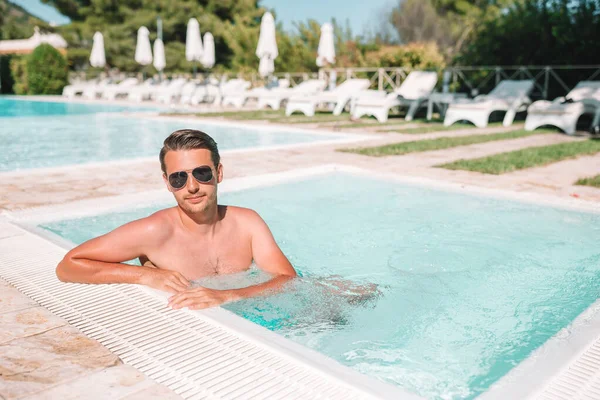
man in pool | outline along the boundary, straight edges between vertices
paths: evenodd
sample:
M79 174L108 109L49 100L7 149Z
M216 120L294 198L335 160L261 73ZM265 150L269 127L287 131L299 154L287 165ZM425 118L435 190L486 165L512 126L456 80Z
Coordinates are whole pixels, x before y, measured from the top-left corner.
M256 212L250 209L217 204L217 185L223 180L223 168L216 143L208 134L195 130L184 129L173 132L165 141L159 156L165 184L176 200L177 206L159 211L145 218L128 223L109 233L86 242L69 251L57 267L56 274L61 281L93 284L126 283L140 284L175 294L169 300L169 307L176 308L202 309L275 291L298 275L275 241L268 226ZM189 288L190 281L212 275L237 273L249 269L253 261L261 269L273 275L270 281L244 288L229 290L218 290L201 287ZM139 258L141 266L128 265L123 262Z

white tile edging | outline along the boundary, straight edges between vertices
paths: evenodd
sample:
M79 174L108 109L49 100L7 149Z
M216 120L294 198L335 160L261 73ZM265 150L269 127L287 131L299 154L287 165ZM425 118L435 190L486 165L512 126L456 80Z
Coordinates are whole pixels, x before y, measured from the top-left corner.
M579 199L566 199L534 193L516 192L500 189L493 189L451 182L442 182L428 178L403 176L381 172L375 172L361 168L338 164L324 164L324 165L245 177L226 179L219 186L219 192L224 193L237 191L264 186L269 186L291 181L325 174L337 171L396 182L476 195L519 201L527 203L551 206L571 210L595 213L600 213L600 203ZM64 204L36 207L11 212L7 211L0 213L10 219L23 222L48 222L63 219L90 216L133 207L138 208L149 206L156 203L164 203L173 202L173 196L165 189L84 200L80 200Z
M566 327L562 329L537 349L527 358L511 370L499 380L485 393L480 398L484 400L522 399L568 399L583 398L587 399L598 398L598 392L586 393L592 397L581 396L593 379L597 381L600 374L600 360L597 355L600 344L600 298L590 306ZM584 369L593 376L576 379L570 377L571 373L581 367L582 362ZM590 351L595 352L597 360L592 364L589 360L585 360L586 353ZM562 396L556 397L553 394L556 385L563 387Z

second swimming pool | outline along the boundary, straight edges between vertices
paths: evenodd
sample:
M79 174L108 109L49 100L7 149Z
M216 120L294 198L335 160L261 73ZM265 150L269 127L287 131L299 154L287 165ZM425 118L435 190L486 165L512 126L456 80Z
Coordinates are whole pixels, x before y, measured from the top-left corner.
M328 356L363 373L397 385L427 398L472 398L483 392L571 321L598 298L600 285L600 215L406 185L345 173L336 173L277 185L222 194L221 203L255 208L269 224L279 244L303 277L295 285L295 290L265 299L252 299L224 306L229 310ZM143 217L168 204L40 225L75 243L80 243L134 219ZM364 298L333 294L315 282L342 279L372 291L372 285L378 285L376 295ZM239 284L261 278L257 272L232 278ZM212 279L211 286L223 284Z
M291 129L279 129L201 122L192 122L187 120L147 118L121 114L122 111L136 111L136 108L114 107L98 105L71 105L67 107L60 107L61 103L47 103L58 105L58 112L51 107L51 111L36 104L42 102L0 99L0 104L14 111L7 114L0 113L0 144L3 150L0 154L0 172L36 168L53 167L116 160L127 160L145 157L157 157L163 141L173 131L184 128L197 129L204 131L213 137L221 150L243 149L287 145L348 139L348 135L336 134L315 134L305 131L295 131ZM20 103L31 103L30 106L18 105Z

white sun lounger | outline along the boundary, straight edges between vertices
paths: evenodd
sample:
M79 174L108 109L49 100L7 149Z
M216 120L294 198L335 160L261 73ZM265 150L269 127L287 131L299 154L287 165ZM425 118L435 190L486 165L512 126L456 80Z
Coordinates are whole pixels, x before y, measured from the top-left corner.
M405 121L411 121L419 108L425 104L437 83L438 77L436 72L418 71L413 71L407 76L398 89L391 93L383 91L363 91L356 96L353 101L352 114L353 118L359 118L364 115L372 115L380 122L386 122L391 108L399 106L408 106L409 108L405 117Z
M117 84L107 85L104 89L102 93L102 98L109 100L114 100L120 96L127 96L131 88L135 86L140 82L135 78L127 78Z
M352 96L357 92L366 90L370 85L370 80L366 79L348 79L331 91L327 91L313 95L296 95L291 97L288 101L286 108L286 115L288 116L297 111L301 112L307 116L314 116L316 107L321 104L334 104L333 115L340 115L346 106L351 100Z
M325 88L326 84L325 80L309 79L292 88L275 88L263 91L258 93L257 100L258 98L257 107L258 109L268 106L275 110L279 110L283 101L297 95L313 95L319 93Z
M191 96L193 95L196 90L197 86L198 86L196 82L190 81L183 86L179 95L178 100L180 104L189 104Z
M77 94L81 94L86 87L92 83L88 82L78 82L76 83L70 84L64 87L62 92L62 96L68 98L72 98L76 97Z
M213 100L212 104L217 105L227 105L223 101L236 93L239 93L244 91L250 87L251 83L243 79L232 79L225 82L220 85L218 93Z
M153 97L156 101L167 104L171 103L175 100L178 99L181 94L183 87L187 84L187 80L183 78L178 78L171 81L169 85L156 91Z
M212 82L198 85L194 92L190 97L189 104L193 105L197 105L204 102L212 103L218 98L220 93L219 89L218 82Z
M502 126L509 126L513 123L516 113L521 111L525 111L531 102L528 95L534 86L534 80L503 80L487 95L481 95L469 100L460 100L451 104L446 112L444 122L444 126L449 126L456 122L464 120L472 123L476 126L482 128L487 126L492 112L499 111L506 111Z
M108 84L110 82L110 78L105 78L99 81L95 80L84 81L82 82L78 82L65 86L63 89L62 95L67 98L75 98L78 94L82 95L85 90L99 84L104 85Z
M140 85L133 87L129 90L128 99L131 101L141 102L146 100L150 100L153 96L155 92L165 88L170 84L170 80L164 80L158 84L155 80L150 82L147 81Z
M248 87L244 86L239 86L240 90L232 90L224 93L220 104L224 106L229 105L233 106L237 108L241 108L250 97L258 97L267 88L261 87L253 88L248 90L249 84Z
M531 131L539 127L549 125L556 126L568 134L571 135L575 133L578 119L585 114L591 114L593 118L590 128L597 129L600 125L600 81L581 81L564 97L558 98L551 102L543 100L534 102L528 109L528 114L525 123L525 129Z
M110 85L111 80L102 80L100 82L86 86L82 92L82 97L88 99L96 99L98 95L102 95L103 91Z
M263 95L271 90L285 89L289 87L289 80L285 79L282 79L273 84L276 86L266 86L253 88L248 90L244 90L236 92L231 92L224 96L222 100L222 105L231 105L237 108L241 108L245 104L247 100L253 98L257 99Z

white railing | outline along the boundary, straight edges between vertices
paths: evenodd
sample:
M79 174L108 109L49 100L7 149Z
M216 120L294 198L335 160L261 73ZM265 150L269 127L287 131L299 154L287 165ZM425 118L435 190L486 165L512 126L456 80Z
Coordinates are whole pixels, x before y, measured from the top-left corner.
M503 79L533 79L535 82L532 99L546 99L561 96L571 90L579 81L600 79L600 65L589 65L587 66L456 66L436 70L440 76L437 90L443 92L460 92L467 93L472 96L483 93L487 93ZM348 79L359 78L371 80L371 89L391 91L398 88L406 77L413 69L406 67L395 67L391 68L333 68L321 69L317 72L278 72L268 79L288 79L292 87L305 80L319 78L330 82L334 80L338 84ZM244 74L229 73L221 74L214 73L206 74L197 73L195 80L201 82L209 78L219 81L237 77L246 79L252 82L252 86L261 86L268 81L256 73ZM170 78L183 76L192 79L192 73L168 74ZM118 73L117 79L132 75Z

